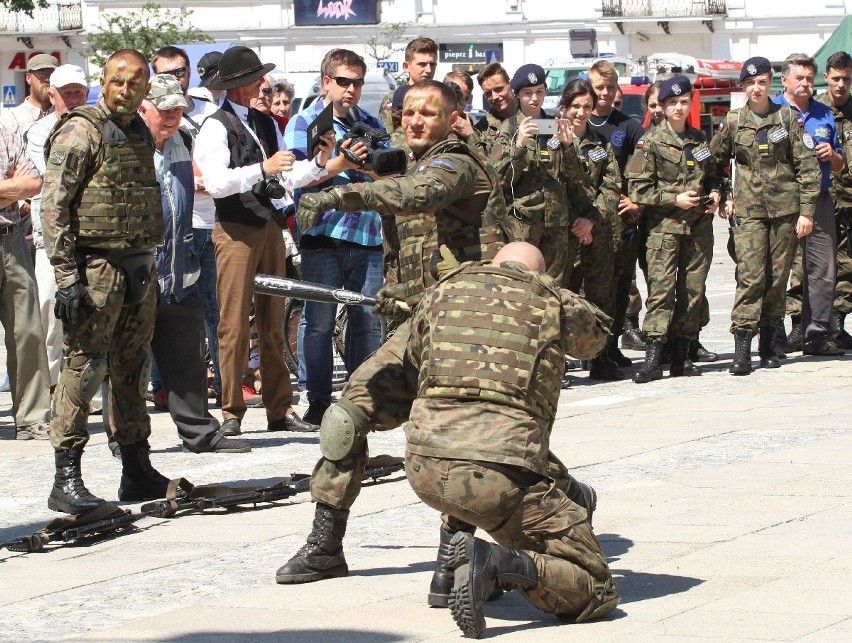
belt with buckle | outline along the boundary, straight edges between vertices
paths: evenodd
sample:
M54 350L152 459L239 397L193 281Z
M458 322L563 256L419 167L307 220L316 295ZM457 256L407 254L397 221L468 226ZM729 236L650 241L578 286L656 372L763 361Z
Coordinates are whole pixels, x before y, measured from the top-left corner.
M4 237L14 232L16 228L16 223L11 225L0 225L0 237Z

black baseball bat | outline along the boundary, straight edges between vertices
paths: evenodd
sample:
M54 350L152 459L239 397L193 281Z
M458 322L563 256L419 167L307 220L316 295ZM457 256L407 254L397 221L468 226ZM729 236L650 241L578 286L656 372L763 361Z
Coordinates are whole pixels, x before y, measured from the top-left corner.
M372 306L376 304L376 299L357 292L344 289L335 288L315 283L263 274L257 274L254 280L255 292L274 296L289 297L298 299L322 302Z

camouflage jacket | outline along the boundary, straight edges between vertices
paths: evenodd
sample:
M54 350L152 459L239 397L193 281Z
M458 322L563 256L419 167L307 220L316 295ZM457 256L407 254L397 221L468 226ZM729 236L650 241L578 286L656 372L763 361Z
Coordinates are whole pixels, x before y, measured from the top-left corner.
M539 136L527 140L524 146L518 146L515 141L518 124L523 117L520 113L502 120L492 110L476 125L481 134L477 143L491 162L500 180L510 214L530 221L543 221L545 228L568 228L577 217L583 216L597 223L601 220L600 214L578 185L585 178L575 146L561 145L553 151L546 146L549 137ZM541 118L548 117L542 112Z
M435 145L411 166L404 176L386 178L371 183L351 184L336 187L344 211L374 210L394 217L400 242L399 274L406 302L413 306L419 302L426 287L435 283L434 268L440 260L439 245L446 245L458 261L485 260L492 258L505 241L503 227L506 211L498 181L483 155L451 134L448 139Z
M841 171L832 173L832 194L836 207L852 207L852 167L850 167L849 160L852 156L852 100L847 100L845 104L839 108L833 105L829 92L824 92L816 96L817 100L830 107L835 118L838 138L843 149L844 166Z
M588 200L594 203L595 208L604 217L612 218L616 216L621 193L622 177L611 145L600 135L588 128L583 136L576 139L576 144L579 151L579 158L586 175L585 179L581 184Z
M420 455L490 461L522 467L546 475L550 428L555 418L566 353L586 359L597 354L606 343L609 319L592 305L567 290L561 290L552 278L515 263L504 263L498 266L477 262L463 264L426 293L413 318L405 361L417 369L418 393L406 429L409 450Z
M124 194L127 202L121 204L102 202L98 216L87 216L85 225L110 221L114 229L104 235L104 244L97 244L93 235L89 235L97 248L129 248L152 249L163 242L163 228L161 196L154 166L154 149L149 130L137 113L124 128L112 119L102 100L93 108L79 108L66 114L54 129L45 150L46 165L42 195L41 213L45 250L50 259L59 289L70 286L80 279L78 268L82 251L89 247L78 238L76 231L83 237L84 222L77 212L87 193ZM88 109L110 127L117 141L121 136L136 142L125 154L105 155L108 144L98 126L88 118L77 113ZM107 188L92 185L104 166L104 159L125 158L126 165L112 168L111 174L100 180ZM121 228L135 231L120 237ZM131 206L146 194L145 203ZM113 182L114 177L121 177L124 182Z
M770 102L770 112L764 117L755 115L747 105L729 112L711 141L710 148L719 172L719 185L731 181L722 175L732 159L736 161L736 177L733 190L737 218L771 218L793 214L812 217L820 188L821 172L813 152L805 147L802 138L804 132L791 109ZM728 187L724 193L732 195Z
M688 126L682 136L675 133L668 124L664 123L644 135L637 144L635 152L628 162L625 175L628 181L629 196L632 201L644 207L643 212L649 230L656 228L659 232L675 234L691 234L691 228L708 216L703 205L684 211L674 203L678 194L692 190L706 196L716 185L716 167L703 133Z

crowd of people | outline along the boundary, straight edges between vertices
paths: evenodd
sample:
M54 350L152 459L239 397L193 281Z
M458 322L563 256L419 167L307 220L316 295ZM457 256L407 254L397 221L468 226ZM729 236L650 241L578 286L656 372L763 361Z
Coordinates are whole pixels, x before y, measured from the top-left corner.
M647 127L619 111L618 71L604 59L564 88L555 119L544 112L546 70L527 63L510 75L499 62L484 66L475 78L457 70L436 82L438 44L418 37L404 51L408 83L388 93L376 115L358 106L368 65L354 50L331 49L322 60L319 99L292 115L293 88L246 46L205 54L196 68L201 86L190 91L191 67L186 51L170 45L149 60L133 49L116 51L102 69L100 101L89 108L84 70L41 53L27 63L28 98L0 118L4 177L0 182L0 240L4 253L0 316L5 332L17 439L50 439L55 455L55 480L47 503L51 509L79 516L104 504L83 484L82 465L89 415L101 405L122 470L119 501L164 498L169 481L150 462L149 381L158 406L169 410L187 452L250 452L240 426L249 406L264 406L269 431L317 432L322 455L310 479L316 515L305 545L275 572L278 584L313 582L349 573L342 546L350 508L359 495L371 431L406 427L408 480L422 501L441 512L437 564L428 595L429 605L449 608L465 636L478 637L484 629L483 603L502 589L516 589L542 610L577 623L606 615L618 604L617 590L590 525L597 494L572 476L548 446L568 356L587 361L590 379L621 380L632 363L617 345L646 351L633 382L660 380L666 362L672 377L702 375L698 362L719 359L698 341L710 314L704 286L712 259L714 214L729 220L736 285L732 322L734 376L752 373L751 342L756 334L761 368L779 368L785 351L832 357L852 346L843 318L852 311L852 175L849 171L851 57L842 51L828 59L825 93L814 97L815 61L799 53L787 57L780 75L785 91L771 98L772 65L760 56L744 62L740 78L748 102L725 117L711 140L691 123L692 85L682 74L654 83L646 92ZM303 279L376 297L376 307L348 306L344 361L350 377L336 404L331 397L336 305L307 301L298 327L299 367L294 388L284 357L284 298L254 295L255 274L288 275L288 248L298 248ZM347 136L357 121L405 152L406 169L387 174L372 166L369 142ZM492 109L476 124L465 113L476 81ZM259 393L244 382L253 338L258 352ZM641 330L637 264L648 286ZM332 126L323 133L313 126L330 110ZM302 391L309 407L301 418L293 408ZM208 411L210 393L221 407L221 422ZM497 545L473 537L477 527L487 530Z

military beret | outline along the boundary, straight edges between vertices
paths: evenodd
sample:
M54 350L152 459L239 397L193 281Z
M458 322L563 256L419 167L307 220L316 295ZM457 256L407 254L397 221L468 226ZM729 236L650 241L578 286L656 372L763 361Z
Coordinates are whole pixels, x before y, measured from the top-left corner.
M405 96L409 90L411 86L406 84L396 89L393 94L392 99L392 108L395 110L402 110Z
M524 88L544 84L546 83L546 74L544 70L541 66L534 64L527 64L520 67L515 73L511 80L510 85L511 89L516 92Z
M156 74L151 79L151 86L146 98L153 103L158 110L167 110L179 107L179 108L184 109L188 107L188 103L183 93L183 89L180 83L176 78L169 74Z
M753 57L746 60L741 69L739 80L741 82L747 78L767 73L772 73L773 69L769 60L763 57Z
M691 83L687 77L680 75L676 75L664 81L658 93L658 99L661 103L671 97L675 97L692 92L692 87Z

